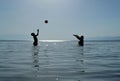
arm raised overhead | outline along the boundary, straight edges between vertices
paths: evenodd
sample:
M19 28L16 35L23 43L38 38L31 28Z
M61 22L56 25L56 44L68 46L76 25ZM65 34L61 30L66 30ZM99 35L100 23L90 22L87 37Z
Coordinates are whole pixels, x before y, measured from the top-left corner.
M37 29L37 33L36 36L40 35L39 34L39 29Z

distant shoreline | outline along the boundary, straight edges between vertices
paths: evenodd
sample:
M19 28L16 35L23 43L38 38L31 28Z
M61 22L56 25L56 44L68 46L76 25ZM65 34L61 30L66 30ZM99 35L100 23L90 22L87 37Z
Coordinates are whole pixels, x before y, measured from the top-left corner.
M111 40L100 40L96 39L94 40L85 40L85 42L120 42L120 40L113 40L115 39ZM39 40L39 42L61 42L74 41L78 41L76 40ZM32 40L0 40L0 42L30 42L34 40Z

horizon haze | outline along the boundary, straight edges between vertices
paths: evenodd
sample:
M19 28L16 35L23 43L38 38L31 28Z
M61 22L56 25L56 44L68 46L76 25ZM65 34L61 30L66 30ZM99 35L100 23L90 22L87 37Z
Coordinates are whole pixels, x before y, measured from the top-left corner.
M97 37L113 37L120 36L120 4L119 6L120 0L0 0L0 40L32 40L32 38L30 34L33 32L38 32L35 30L39 29L40 31L40 35L38 36L39 40L75 40L77 39L73 37L73 34L83 35L86 37L84 38ZM45 20L48 20L48 24L44 23Z

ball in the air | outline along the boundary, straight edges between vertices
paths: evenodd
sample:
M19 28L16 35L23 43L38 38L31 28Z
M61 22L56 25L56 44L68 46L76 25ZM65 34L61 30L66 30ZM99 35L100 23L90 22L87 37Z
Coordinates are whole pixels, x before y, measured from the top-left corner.
M48 20L43 21L47 24L48 22Z

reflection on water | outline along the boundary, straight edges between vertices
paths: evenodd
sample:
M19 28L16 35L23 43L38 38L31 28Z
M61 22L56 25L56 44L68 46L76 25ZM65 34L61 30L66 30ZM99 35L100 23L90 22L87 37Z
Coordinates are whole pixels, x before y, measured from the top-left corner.
M80 72L85 72L84 67L84 47L79 47L78 49L78 53L76 57L76 64L80 66Z
M32 53L33 61L33 67L38 70L39 70L39 54L38 56L39 52L39 46L34 46L32 47L32 51L33 55Z
M50 48L50 44L49 46L47 45L48 46L44 45L46 46L45 49L43 49L38 46L34 46L33 45L32 50L33 66L34 72L33 71L34 77L38 78L42 80L46 80L47 77L48 79L47 81L50 79L50 80L54 81L58 81L59 79L59 81L70 80L72 81L74 78L76 81L80 80L80 81L82 80L83 81L81 77L81 74L85 72L84 67L84 48L82 47L76 47L76 50L72 50L75 48L70 48L71 49L69 50L69 48L65 48L67 50L68 50L70 51L67 51L63 53L62 52L61 50L57 50L60 48L55 47L57 48ZM57 52L52 51L55 49ZM42 51L39 50L44 50L44 52ZM57 45L58 44L54 45L57 46Z

